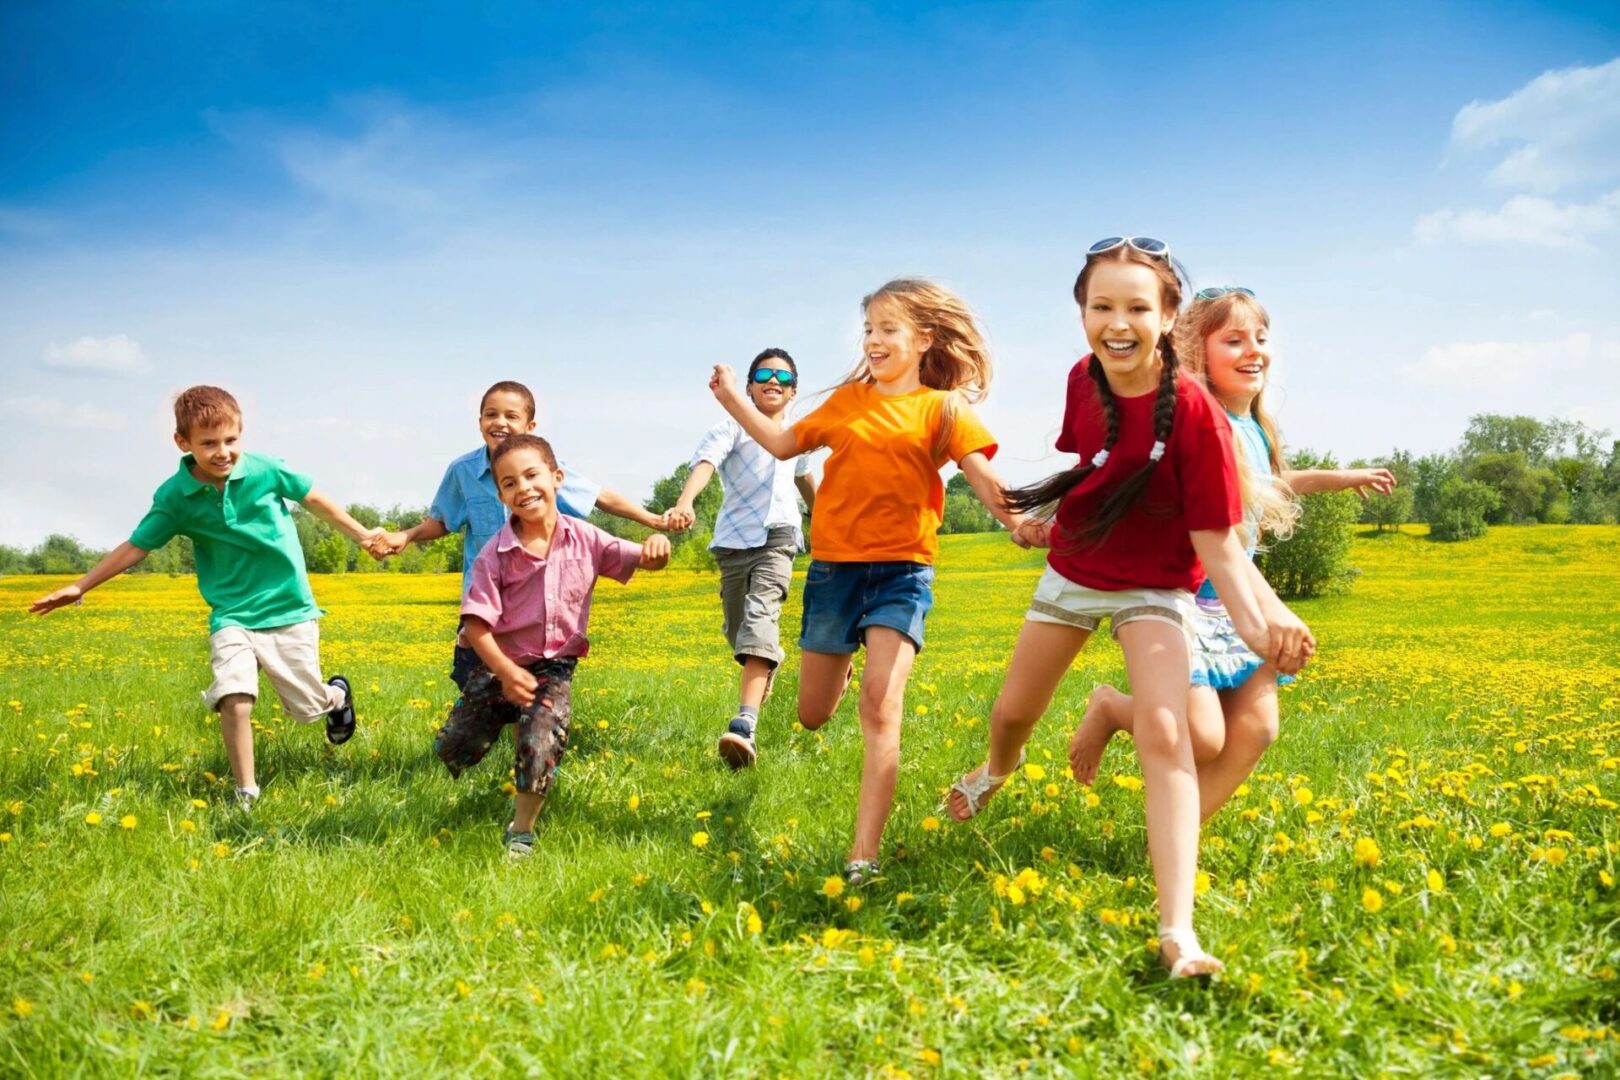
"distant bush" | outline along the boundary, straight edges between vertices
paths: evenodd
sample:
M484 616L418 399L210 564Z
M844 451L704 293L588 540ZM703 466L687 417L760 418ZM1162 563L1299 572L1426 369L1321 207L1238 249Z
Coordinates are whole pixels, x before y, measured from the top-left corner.
M1302 513L1293 533L1287 539L1275 541L1260 557L1259 564L1263 574L1279 595L1288 598L1305 598L1346 590L1358 572L1348 564L1353 528L1360 515L1360 502L1354 494L1347 492L1309 494L1302 499ZM1336 468L1331 457L1318 459L1307 450L1293 454L1292 468Z
M1487 530L1487 516L1499 508L1501 497L1496 490L1484 483L1453 476L1442 483L1436 497L1435 516L1430 520L1432 538L1454 543L1483 536Z

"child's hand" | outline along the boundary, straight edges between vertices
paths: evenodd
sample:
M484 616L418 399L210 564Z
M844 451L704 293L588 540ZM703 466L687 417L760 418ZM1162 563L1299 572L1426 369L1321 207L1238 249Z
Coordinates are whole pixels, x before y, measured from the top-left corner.
M538 681L532 673L514 663L508 671L497 675L501 683L503 696L509 702L521 708L528 706L534 701L538 687Z
M661 527L667 530L675 532L683 532L690 528L695 521L695 512L692 506L688 504L679 502L664 513Z
M1034 517L1025 517L1011 533L1011 538L1014 543L1022 548L1045 548L1050 546L1050 521Z
M1397 485L1396 479L1390 470L1382 468L1369 468L1366 469L1349 470L1350 483L1348 487L1356 492L1363 501L1369 498L1369 491L1379 494L1389 494Z
M368 552L376 559L380 561L400 552L409 544L405 531L392 531L380 530L372 538L367 547Z
M733 370L729 365L717 364L714 368L709 383L709 387L715 398L723 404L741 400L741 395L737 389Z
M82 590L76 585L69 585L55 591L31 604L29 608L30 613L44 615L61 607L71 604L76 604L82 602Z
M1301 670L1315 653L1315 641L1308 628L1299 618L1286 608L1268 614L1266 629L1268 650L1262 654L1274 665L1281 674L1292 675Z
M660 534L654 534L644 541L641 548L641 555L638 565L640 569L653 570L663 569L671 556L671 546L668 538Z

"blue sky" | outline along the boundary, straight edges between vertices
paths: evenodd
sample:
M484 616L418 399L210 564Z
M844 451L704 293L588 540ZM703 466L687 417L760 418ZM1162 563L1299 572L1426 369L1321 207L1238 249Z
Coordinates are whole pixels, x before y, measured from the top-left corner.
M708 367L778 344L795 353L809 389L831 385L854 358L860 296L890 277L922 273L957 289L982 317L996 351L997 380L981 413L1002 441L1001 471L1019 481L1055 468L1056 389L1084 344L1068 291L1086 244L1122 230L1167 238L1200 284L1244 282L1269 304L1277 333L1277 401L1287 441L1348 456L1450 447L1475 411L1568 415L1620 432L1620 12L1612 4L1218 5L963 4L953 5L273 5L136 4L0 6L0 541L28 545L57 530L103 546L123 538L175 461L166 409L175 390L202 380L230 387L246 404L248 447L282 455L344 501L425 504L449 458L474 445L477 395L492 380L519 377L542 395L541 426L578 470L641 498L721 415L704 387Z

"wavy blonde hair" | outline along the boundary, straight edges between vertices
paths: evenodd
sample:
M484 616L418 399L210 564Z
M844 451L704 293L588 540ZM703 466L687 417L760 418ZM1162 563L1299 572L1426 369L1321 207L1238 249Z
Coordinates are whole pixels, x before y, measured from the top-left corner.
M919 379L924 386L948 392L931 452L942 464L947 454L961 402L977 403L985 399L994 372L989 348L976 317L958 295L927 279L902 278L891 280L861 299L863 315L877 302L892 301L915 330L931 335L932 341L919 363ZM837 385L841 386L857 382L870 384L876 382L864 353L853 369Z
M1247 515L1243 530L1285 539L1292 533L1302 511L1294 494L1280 478L1286 467L1279 431L1264 404L1264 388L1252 401L1249 412L1266 437L1270 453L1271 479L1263 478L1242 453L1236 454L1242 501ZM1209 383L1205 345L1209 336L1231 326L1257 325L1270 331L1269 314L1256 298L1233 290L1213 299L1197 298L1184 310L1175 329L1177 350L1188 370L1201 378L1213 395L1215 389ZM1258 544L1260 535L1250 537Z

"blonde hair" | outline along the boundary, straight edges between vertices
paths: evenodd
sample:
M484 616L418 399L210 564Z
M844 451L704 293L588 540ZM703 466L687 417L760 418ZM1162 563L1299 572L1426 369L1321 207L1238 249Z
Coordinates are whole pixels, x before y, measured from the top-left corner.
M1281 479L1286 466L1277 425L1264 406L1264 388L1250 404L1249 415L1266 435L1272 476L1264 479L1242 453L1236 454L1242 502L1246 510L1245 533L1254 530L1281 539L1291 535L1301 513L1297 499ZM1226 327L1248 322L1270 329L1269 314L1256 298L1240 291L1230 291L1214 299L1198 297L1184 310L1175 329L1177 350L1188 370L1200 377L1213 394L1214 389L1209 383L1205 345L1207 337ZM1251 537L1257 544L1260 536Z
M948 392L932 448L934 458L941 463L946 459L961 402L978 403L986 398L993 373L990 349L974 315L958 295L927 279L902 278L891 280L863 298L860 306L865 314L875 302L890 301L897 305L905 319L918 331L931 335L932 341L919 362L919 380L924 386ZM876 382L864 355L838 385Z

